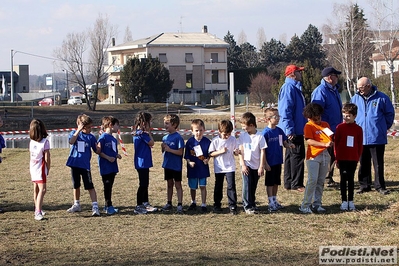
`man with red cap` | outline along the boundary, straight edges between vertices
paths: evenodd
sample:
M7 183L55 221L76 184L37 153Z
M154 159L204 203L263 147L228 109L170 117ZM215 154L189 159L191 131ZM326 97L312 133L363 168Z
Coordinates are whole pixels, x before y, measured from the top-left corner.
M294 65L287 65L285 72L286 79L280 90L278 100L278 109L280 117L278 126L284 131L288 138L295 146L295 148L289 149L286 150L284 164L284 187L289 190L295 190L301 192L305 191L303 183L304 179L304 161L305 157L304 134L304 127L307 121L302 113L306 104L304 96L302 92L302 72L305 68Z

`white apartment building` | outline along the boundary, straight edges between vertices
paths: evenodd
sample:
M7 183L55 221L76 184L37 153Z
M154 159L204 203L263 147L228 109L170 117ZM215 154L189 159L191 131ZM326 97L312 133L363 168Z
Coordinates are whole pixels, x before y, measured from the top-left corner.
M104 67L109 76L109 99L110 103L117 103L121 100L118 94L118 89L120 73L129 58L135 57L140 58L147 58L150 54L153 58L158 57L160 61L170 71L170 77L174 82L172 90L169 98L169 102L181 103L179 102L189 103L200 102L200 96L202 93L214 95L221 92L228 93L227 49L229 44L213 35L208 33L207 26L203 26L202 32L196 33L163 33L138 40L132 41L119 45L115 45L107 49L108 55L108 66Z

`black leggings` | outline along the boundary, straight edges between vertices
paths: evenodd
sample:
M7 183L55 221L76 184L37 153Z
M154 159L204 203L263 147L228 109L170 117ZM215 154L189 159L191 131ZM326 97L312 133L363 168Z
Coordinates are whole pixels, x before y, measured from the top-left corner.
M357 161L338 161L340 173L341 180L340 183L341 197L342 201L353 201L354 195L354 176L356 169L357 165ZM347 189L348 191L348 196L347 193Z
M104 187L104 192L105 206L107 207L112 206L112 199L111 201L112 193L112 189L114 182L116 174L117 173L110 173L112 174L103 175L102 178L103 183Z
M144 168L142 169L136 169L138 173L139 179L139 186L137 192L137 205L141 205L145 202L148 202L148 196L149 176L149 168Z

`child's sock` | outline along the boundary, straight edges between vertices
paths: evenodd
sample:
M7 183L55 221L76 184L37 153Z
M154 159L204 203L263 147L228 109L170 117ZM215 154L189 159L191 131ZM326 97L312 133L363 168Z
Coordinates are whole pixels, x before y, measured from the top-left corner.
M273 198L274 197L268 197L269 203L269 204L273 204L274 203Z
M276 204L277 200L276 196L272 196L273 202L275 202Z
M202 203L201 206L202 207L206 207L207 206L206 203Z
M76 205L80 205L80 200L75 200L74 203Z
M192 200L191 202L192 204L196 204L196 200Z
M94 207L98 207L98 203L96 202L92 202L92 206Z

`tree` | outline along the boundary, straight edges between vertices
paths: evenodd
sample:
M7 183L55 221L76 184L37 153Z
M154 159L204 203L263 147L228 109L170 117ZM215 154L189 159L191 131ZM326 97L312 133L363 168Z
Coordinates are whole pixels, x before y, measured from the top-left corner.
M139 101L142 96L152 96L155 102L162 102L166 101L168 94L173 86L173 81L170 80L169 70L165 68L158 58L154 58L150 55L145 59L140 59L136 57L129 59L123 69L120 73L120 78L121 86L120 91L124 98L124 101L129 102Z
M240 45L241 45L247 42L247 36L246 34L242 29L238 36L238 39L237 44Z
M241 68L243 64L242 63L240 58L241 50L239 46L237 46L236 42L233 35L228 31L226 36L224 37L224 41L228 43L230 45L227 49L227 51L228 71L236 70Z
M266 35L263 27L262 27L258 29L257 34L257 49L260 50L265 42L267 41Z
M239 46L241 50L240 59L240 61L243 63L243 67L246 68L251 68L258 67L259 65L259 60L257 50L256 52L256 47L247 42L245 42Z
M277 80L263 72L259 73L255 76L251 76L250 79L251 84L248 89L250 100L250 102L259 102L263 101L268 102L276 102L275 98L272 93L272 88L276 83L277 85Z
M398 40L399 26L397 22L398 11L394 9L393 2L389 5L387 0L375 0L373 3L373 7L376 14L375 16L376 20L376 31L374 31L375 39L380 41L376 43L377 49L383 57L389 68L390 72L390 85L391 99L393 104L396 105L396 98L394 76L394 61L398 59L399 55L399 49L395 49L395 47L399 46Z
M304 45L299 37L295 34L291 39L290 43L286 46L287 61L292 62L303 62L305 58L304 55Z
M364 75L371 70L371 66L369 59L371 56L373 48L369 34L368 25L362 9L356 4L352 5L335 5L333 14L339 14L336 18L337 24L324 25L324 30L329 37L336 42L328 45L327 44L329 62L338 65L343 72L343 74L346 80L346 86L351 97L355 93L357 80L360 76Z
M275 40L277 39L272 38L269 42L264 43L264 44L261 49L260 54L261 65L265 67L266 67L282 62L286 62L286 47L282 42Z
M110 46L112 37L116 35L116 28L110 25L107 17L104 17L100 14L94 25L93 29L88 30L80 33L69 33L63 41L62 45L54 50L55 57L62 61L62 68L67 69L71 83L75 83L82 87L84 92L88 109L95 111L99 86L99 84L103 83L107 80L107 75L104 69L107 59L106 49ZM89 101L90 95L87 86L88 82L96 84L93 92L93 107ZM90 47L89 55L86 53Z
M302 57L301 55L300 61L308 60L313 68L318 68L322 69L325 65L325 59L326 55L322 46L323 39L322 35L316 27L310 24L305 32L301 35L300 40L302 52Z
M133 41L132 33L128 25L125 30L124 41L124 43L131 41Z

